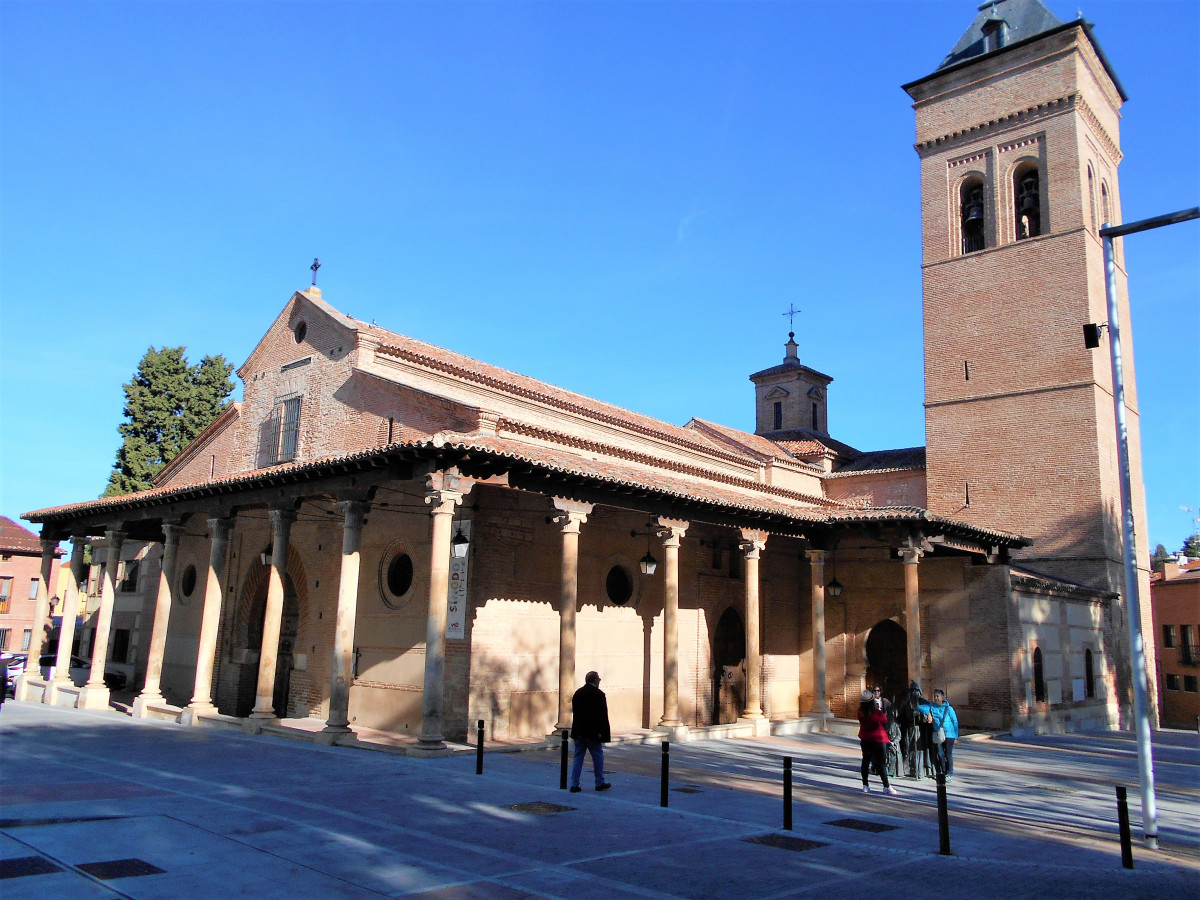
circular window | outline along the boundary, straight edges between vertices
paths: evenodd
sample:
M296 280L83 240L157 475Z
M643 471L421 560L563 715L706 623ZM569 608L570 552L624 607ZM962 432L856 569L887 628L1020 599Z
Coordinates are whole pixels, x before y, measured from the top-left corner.
M305 321L301 320L294 326L294 334L296 343L301 343L305 339L307 331L307 326Z
M415 594L414 588L415 574L413 559L407 550L400 544L395 544L386 551L380 561L379 574L379 587L381 598L386 606L392 609L401 609Z
M615 605L622 606L629 602L633 594L633 585L629 575L624 568L615 564L608 572L605 583L608 599Z
M197 574L195 566L189 564L184 571L180 583L180 589L184 598L190 597L195 589L197 580Z

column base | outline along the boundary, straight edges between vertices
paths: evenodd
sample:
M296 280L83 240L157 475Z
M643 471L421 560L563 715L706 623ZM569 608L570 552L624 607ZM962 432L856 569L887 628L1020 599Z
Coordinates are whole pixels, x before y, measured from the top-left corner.
M160 693L153 695L147 695L144 691L135 698L131 708L131 714L133 718L144 718L148 717L148 706L154 704L165 704L165 699Z
M830 708L826 700L815 700L812 704L807 712L810 715L828 715L830 712Z
M770 736L770 720L761 714L756 715L739 717L737 721L738 725L749 725L752 729L753 736L757 737Z
M675 724L659 724L651 730L657 735L661 735L669 741L682 743L688 741L690 732L689 727L680 723Z
M180 712L178 719L180 724L191 726L198 725L201 716L213 715L217 713L216 707L209 703L190 704Z
M21 701L48 703L49 684L43 679L28 673L21 673L14 687L13 699Z
M109 706L110 692L106 686L89 684L80 689L76 705L78 709L101 710L107 710Z
M273 708L264 708L254 707L248 717L249 719L263 721L274 721L276 718Z
M78 704L78 697L81 690L68 680L60 681L55 680L49 684L44 701L47 705L75 708Z
M433 758L448 757L452 755L451 749L442 741L427 741L421 740L414 746L407 748L406 755L419 758Z

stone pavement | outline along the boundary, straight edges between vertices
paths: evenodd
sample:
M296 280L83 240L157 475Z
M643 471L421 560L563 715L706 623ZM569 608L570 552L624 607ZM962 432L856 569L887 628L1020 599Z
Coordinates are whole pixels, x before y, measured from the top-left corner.
M1139 832L1134 746L1128 734L960 742L950 794L952 857L940 857L932 783L898 780L898 799L858 791L856 741L827 734L671 745L670 809L659 808L659 747L619 746L607 753L613 791L572 794L558 790L558 753L544 750L486 755L484 776L475 776L473 755L427 760L303 742L9 701L0 712L0 896L16 898L369 897L413 895L428 898L745 898L901 896L980 897L1200 898L1200 751L1195 733L1161 732L1155 751L1164 850L1154 854L1135 843L1135 870L1121 869L1112 786L1121 780L1129 786L1135 837ZM783 755L793 756L795 773L794 831L783 832L780 775Z

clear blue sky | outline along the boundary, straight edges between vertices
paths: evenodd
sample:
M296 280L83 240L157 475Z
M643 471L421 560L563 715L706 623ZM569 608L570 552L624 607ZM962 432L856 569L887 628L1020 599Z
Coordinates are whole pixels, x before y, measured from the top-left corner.
M148 347L186 344L191 361L219 352L239 365L319 256L325 298L350 315L675 423L697 416L753 430L752 372L781 360L789 302L803 309L796 326L802 361L833 376L829 417L833 436L866 450L923 444L918 166L910 101L899 86L933 71L975 16L975 2L546 3L6 2L0 6L0 389L0 513L15 519L25 510L93 498L103 491L118 443L125 383ZM1200 507L1200 225L1194 222L1127 239L1152 544L1178 549ZM1200 204L1200 3L1088 1L1082 8L1131 98L1123 112L1121 186L1126 221ZM1049 0L1059 18L1074 19L1078 3Z

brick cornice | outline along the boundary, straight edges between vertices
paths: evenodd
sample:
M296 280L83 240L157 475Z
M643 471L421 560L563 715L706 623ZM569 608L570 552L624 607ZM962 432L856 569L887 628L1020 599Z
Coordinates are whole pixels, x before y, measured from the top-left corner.
M1116 162L1120 161L1122 154L1116 142L1103 126L1098 117L1078 93L1072 93L1056 99L1034 105L1014 113L996 118L925 141L916 143L913 148L923 157L935 150L940 150L1005 129L1028 124L1075 109L1098 137Z
M500 419L496 431L533 438L564 446L617 458L632 462L753 491L824 507L845 507L849 504L809 494L709 470L695 465L664 459L640 452L508 419Z

